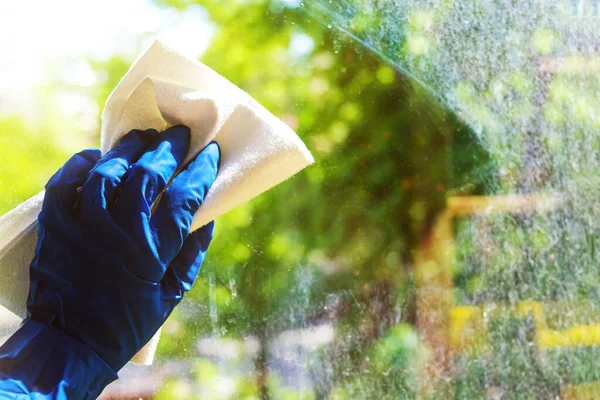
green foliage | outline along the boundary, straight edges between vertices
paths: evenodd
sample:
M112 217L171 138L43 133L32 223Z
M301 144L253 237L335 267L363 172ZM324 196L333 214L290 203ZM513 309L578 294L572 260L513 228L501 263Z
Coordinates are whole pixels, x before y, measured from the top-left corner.
M215 239L201 274L188 299L197 310L191 317L174 317L183 323L179 355L174 345L161 345L162 355L183 356L194 338L214 334L237 337L254 334L265 347L281 332L329 322L336 327L335 341L320 353L316 353L309 367L318 383L317 393L344 396L357 395L396 398L399 392L408 398L415 396L416 338L412 326L413 320L410 264L412 253L430 227L436 214L444 207L446 190L455 187L462 192L479 192L485 179L490 179L490 161L469 130L426 91L368 52L358 49L354 42L336 36L324 25L315 23L303 14L274 2L265 1L220 3L201 2L219 29L202 61L255 97L259 102L296 129L316 157L315 165L256 199L219 219ZM290 46L296 37L312 40L312 49L306 54L293 53ZM268 389L277 399L289 396L272 385ZM330 365L332 376L320 373ZM165 2L176 7L186 7L180 2Z
M53 170L58 168L56 149L52 148L43 142L41 144L34 132L29 131L22 121L18 117L6 118L0 119L0 130L7 133L0 136L0 191L3 195L0 204L0 214L7 212L23 200L37 193L45 183ZM53 161L54 166L47 164ZM22 179L26 175L29 179Z
M0 179L0 215L4 214L26 199L41 191L51 175L57 171L75 148L68 138L74 134L71 132L65 132L66 144L59 143L61 132L54 129L52 125L53 121L48 121L39 128L35 128L28 124L19 116L4 116L0 118Z
M462 12L454 2L444 1L437 10L397 4L404 26L388 26L377 12L359 12L369 1L342 1L330 7L351 19L353 31L365 46L331 28L320 13L282 1L161 0L162 5L182 10L200 4L218 28L209 48L201 60L246 91L298 132L315 156L316 163L288 181L220 218L208 258L192 291L165 325L158 353L159 361L176 360L190 364L190 374L166 381L156 398L276 398L281 399L416 398L419 390L418 361L427 350L417 336L413 263L415 250L426 240L438 215L444 210L447 196L519 191L532 173L524 149L531 140L525 122L541 114L543 122L532 128L536 142L556 167L525 188L575 188L580 196L593 196L598 187L593 160L574 168L564 148L574 149L598 123L595 113L600 80L586 87L574 77L557 75L548 81L546 102L537 104L540 84L531 69L486 71L488 59L453 60L457 79L447 80L434 61L447 56L432 38L436 28L464 37L475 36L484 27L460 22L466 15L481 23L483 14L496 18L503 8L478 9L475 2L466 2ZM600 294L597 275L597 229L589 229L587 203L573 201L572 208L551 213L459 220L456 229L455 300L463 304L513 304L522 300L569 301L574 298L594 301ZM474 354L459 354L452 366L452 381L437 388L441 398L452 393L454 398L549 398L559 395L561 383L580 383L599 379L593 370L597 356L580 349L544 353L535 346L535 327L530 319L504 315L486 321L491 344ZM66 123L46 116L46 127L36 132L17 118L0 119L0 137L0 214L36 192L73 150L55 144L57 135L64 135ZM334 336L323 344L303 351L297 368L309 373L312 387L291 384L267 359L272 345L282 334L331 325ZM197 356L197 340L209 336L231 341L253 338L263 352L245 354L253 359L252 373L236 374L242 368L240 360L215 361ZM90 92L100 108L131 62L116 55L106 62L90 62L101 82ZM560 48L560 35L550 28L525 27L518 33L535 54L552 55ZM462 114L454 115L430 89L444 90L443 100L453 99ZM511 48L489 49L489 58L505 59ZM385 47L372 40L377 29L392 29L394 37L376 36ZM228 392L217 392L222 379L227 379ZM426 77L427 88L413 78ZM299 40L306 44L301 52L295 45ZM565 318L554 316L561 328ZM97 143L98 135L83 141Z

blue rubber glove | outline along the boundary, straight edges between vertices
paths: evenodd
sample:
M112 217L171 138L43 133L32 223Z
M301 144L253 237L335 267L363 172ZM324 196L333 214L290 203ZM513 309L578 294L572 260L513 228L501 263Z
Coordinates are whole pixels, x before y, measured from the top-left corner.
M216 177L221 153L216 143L211 143L190 163L181 170L159 197L177 170L181 168L189 147L190 130L179 125L159 134L155 130L129 132L117 147L101 158L99 150L86 150L73 156L48 182L42 211L39 216L39 235L36 253L30 269L31 286L27 304L28 316L21 328L0 350L0 389L19 382L18 386L47 397L60 398L66 389L80 390L68 398L95 398L105 385L116 378L116 372L124 365L148 342L193 284L213 235L213 222L190 234L192 220ZM51 363L55 363L40 369L39 362ZM50 359L48 354L64 354ZM72 362L81 364L79 368L73 367Z

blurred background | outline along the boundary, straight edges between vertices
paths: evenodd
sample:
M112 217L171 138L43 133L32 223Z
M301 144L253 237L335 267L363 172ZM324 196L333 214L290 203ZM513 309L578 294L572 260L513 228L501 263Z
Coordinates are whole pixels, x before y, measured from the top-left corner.
M100 116L105 100L140 52L158 37L177 50L210 66L247 92L299 133L315 157L315 164L272 190L218 219L216 236L195 286L164 326L156 361L152 367L127 366L102 397L106 399L396 399L427 398L488 399L600 399L600 276L599 272L600 204L599 160L600 140L600 2L595 0L252 0L141 0L96 2L60 0L0 3L0 216L42 189L48 178L75 152L85 147L99 147ZM8 336L20 321L0 309L0 335Z

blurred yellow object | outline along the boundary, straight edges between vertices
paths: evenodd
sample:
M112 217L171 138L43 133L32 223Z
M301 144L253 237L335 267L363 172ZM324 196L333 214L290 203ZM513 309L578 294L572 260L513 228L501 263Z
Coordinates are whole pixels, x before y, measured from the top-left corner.
M464 350L469 347L481 336L484 329L483 316L483 311L481 307L473 306L456 306L451 309L450 336L450 341L451 347L454 352Z
M591 346L600 346L600 324L596 324L592 325L586 325L576 326L563 331L545 330L538 332L537 339L538 346L542 349L552 349L560 347Z
M561 399L566 400L594 400L600 398L600 382L592 382L594 383L589 383L577 385L569 385L561 387Z
M536 332L540 332L546 329L545 317L544 312L543 304L535 301L524 301L519 303L517 307L517 315L521 317L526 317L527 315L531 315L534 317L536 329Z

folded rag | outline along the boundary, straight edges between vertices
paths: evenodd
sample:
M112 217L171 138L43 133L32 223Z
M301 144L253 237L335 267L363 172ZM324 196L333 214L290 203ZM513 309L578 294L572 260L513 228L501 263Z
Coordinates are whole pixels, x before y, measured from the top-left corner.
M218 175L204 203L194 218L192 229L196 229L280 183L313 162L310 152L294 132L247 94L223 77L203 64L187 58L156 41L133 64L109 97L102 115L101 149L104 153L116 146L121 137L132 129L155 129L159 131L181 124L190 127L192 136L187 162L212 140L217 140L221 149L221 163ZM27 315L25 307L29 285L29 265L34 256L37 239L37 216L42 208L43 191L0 218L0 304L21 317ZM148 364L152 362L158 341L158 333L131 361L138 364Z

